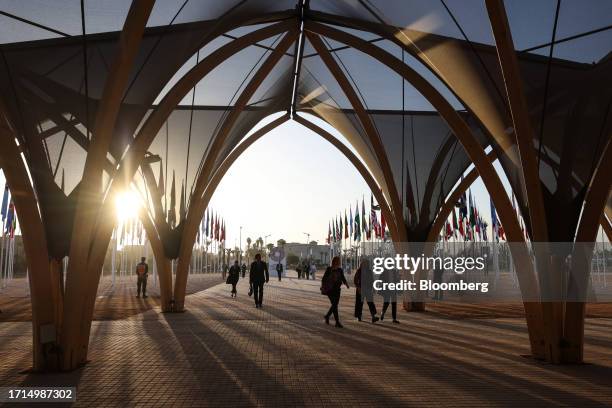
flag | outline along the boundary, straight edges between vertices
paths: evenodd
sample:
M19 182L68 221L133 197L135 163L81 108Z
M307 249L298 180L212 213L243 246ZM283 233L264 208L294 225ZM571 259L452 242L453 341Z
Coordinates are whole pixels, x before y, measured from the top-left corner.
M5 234L10 233L12 226L14 215L14 204L11 196L11 199L8 208L6 220Z
M328 229L327 240L326 240L328 244L331 243L331 226L329 221L328 223Z
M163 171L162 161L160 161L160 167L158 185L158 190L160 195L163 196L165 193L165 187Z
M496 210L491 197L490 199L490 206L491 216L492 226L491 224L492 230L492 237L495 241L499 241L498 230L498 223L497 219Z
M17 225L17 218L15 214L14 214L13 218L10 233L10 238L13 240ZM13 213L14 213L14 209L13 208Z
M450 223L447 220L446 222L446 229L445 240L448 240L452 235L453 234Z
M352 238L353 234L353 220L352 209L352 205L350 205L349 208L349 234Z
M183 182L182 181L181 188L180 206L179 213L179 217L180 215L179 222L185 221L186 217L186 196L185 186Z
M355 223L355 230L354 239L355 241L359 241L361 236L361 232L360 217L359 212L358 201L356 204Z
M372 229L371 219L370 219L368 227L366 229L366 239L369 240L371 239L371 235ZM364 223L368 223L368 219L364 220Z
M344 220L344 224L345 222L344 229L344 238L347 239L349 238L349 231L348 220L346 212L346 210L345 209Z
M384 214L381 210L381 229L380 227L381 238L384 240L386 237L386 222L384 216Z
M456 235L457 230L458 228L458 224L455 210L453 207L452 212L452 219L453 235L457 236Z
M361 232L368 232L366 231L366 227L365 218L366 220L365 211L365 205L363 197L362 198L362 206L361 211L362 211L361 215L362 225L362 230ZM361 237L361 233L360 232L360 237Z
M225 241L225 222L226 221L222 220L221 229L221 237L220 241Z
M209 234L209 209L206 209L206 217L204 225L205 231L205 238L208 238Z
M337 241L336 240L336 227L333 220L331 222L332 227L333 231L332 229L332 234L333 242Z
M8 207L9 190L8 183L5 183L5 186L3 195L2 204L0 208L0 213L2 217L2 218L3 223L5 219L6 219Z
M167 221L171 228L173 228L176 224L176 200L175 193L176 195L175 186L175 173L173 169L173 175L170 194L170 207L168 210L168 217Z

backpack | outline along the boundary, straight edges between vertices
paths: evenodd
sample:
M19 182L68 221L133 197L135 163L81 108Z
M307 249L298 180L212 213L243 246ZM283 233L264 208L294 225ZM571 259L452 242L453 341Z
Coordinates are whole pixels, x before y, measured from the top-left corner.
M332 270L331 267L328 267L322 281L320 290L322 295L328 295L335 289L336 289L341 285L338 270Z
M136 270L138 276L142 276L141 277L145 275L146 267L145 269L145 264L140 263L140 264L137 265Z

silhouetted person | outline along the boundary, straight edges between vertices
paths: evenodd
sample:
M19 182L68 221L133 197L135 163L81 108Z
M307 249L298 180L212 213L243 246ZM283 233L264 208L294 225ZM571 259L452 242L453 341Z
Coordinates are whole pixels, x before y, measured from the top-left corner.
M316 268L315 264L313 262L310 267L310 271L311 279L314 280L315 280Z
M236 286L239 280L240 274L240 267L238 261L236 260L233 265L229 270L229 274L226 283L232 285L231 297L235 298L237 294Z
M278 277L278 281L281 281L282 279L283 267L282 263L279 262L276 266L276 270Z
M376 315L377 312L376 307L373 301L373 283L372 272L369 266L369 262L367 259L363 259L354 277L354 283L356 287L355 310L355 316L360 321L362 321L362 313L364 300L368 304L373 324L380 319Z
M242 278L245 278L247 267L245 263L243 263L241 267Z
M257 254L255 257L255 261L251 264L250 271L249 281L252 287L256 308L262 308L263 293L264 283L267 283L269 280L269 273L267 264L261 260L261 254Z
M397 292L394 290L386 289L382 291L383 299L383 307L380 319L382 322L384 319L384 317L390 303L391 302L393 323L399 324L399 321L397 319ZM383 282L390 283L397 283L399 280L398 275L396 270L385 270L382 275Z
M136 265L137 283L137 297L140 297L141 290L142 292L143 298L147 298L146 291L148 272L148 266L146 262L146 258L142 257L140 263Z
M302 275L302 267L300 262L299 261L296 267L296 271L298 276L298 279L301 279Z
M303 268L304 279L309 280L310 268L310 264L307 262L305 262Z
M337 256L332 259L332 265L327 268L321 282L321 293L328 296L331 304L330 308L325 316L325 320L326 324L329 324L329 317L333 314L336 322L335 326L339 328L343 327L339 320L338 306L339 304L341 293L341 288L342 284L345 284L348 290L349 287L340 264L340 258Z

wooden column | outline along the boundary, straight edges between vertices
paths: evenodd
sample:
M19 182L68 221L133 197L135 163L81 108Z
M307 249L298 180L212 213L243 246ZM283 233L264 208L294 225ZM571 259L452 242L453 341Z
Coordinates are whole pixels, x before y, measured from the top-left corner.
M190 70L168 91L154 111L149 116L141 128L121 161L116 175L113 180L109 193L103 207L101 219L92 251L94 256L103 257L106 250L105 241L111 237L113 225L107 221L114 210L114 204L113 199L114 195L126 187L133 178L138 168L143 161L148 148L167 119L174 109L183 98L200 80L226 60L247 47L271 37L280 34L294 26L294 21L288 20L279 23L267 26L249 33L230 42L214 51Z
M608 141L591 182L585 198L585 203L576 236L577 249L572 256L572 263L573 269L570 275L569 294L577 294L580 299L586 296L589 283L589 274L593 247L597 237L597 233L610 191L612 184L612 139L609 134ZM583 361L584 337L585 302L567 302L564 324L564 346L562 352L562 362L577 363Z
M52 346L56 345L60 318L58 312L62 301L60 287L61 283L56 268L51 268L58 263L49 257L45 231L38 208L36 196L30 183L28 173L21 156L21 152L15 142L15 134L5 117L0 105L0 165L8 183L19 221L29 274L30 298L32 309L33 352L33 370L38 371L55 369L57 364L57 354L51 353Z
M95 118L91 141L80 186L72 236L78 238L71 241L70 256L66 286L66 294L61 341L63 355L62 364L63 369L73 369L86 361L91 322L100 273L104 257L91 257L91 251L95 238L95 229L99 218L102 202L102 174L115 126L115 123L141 41L147 21L154 4L154 0L134 0L127 15L119 40L117 53L110 69ZM104 243L96 243L107 248L110 236ZM102 216L108 216L103 211Z
M335 29L329 26L316 23L308 22L306 29L320 34L350 46L363 52L383 63L407 80L432 104L446 122L453 133L459 140L478 171L495 205L509 241L519 243L524 242L524 237L515 213L501 181L494 168L468 126L459 114L437 90L424 78L414 70L397 58L378 47L346 32ZM537 299L538 285L534 269L526 246L513 245L513 257L517 266L519 284L524 297L528 299ZM525 303L526 316L530 337L531 349L533 354L539 357L543 356L543 334L541 330L541 309L538 303L530 301Z

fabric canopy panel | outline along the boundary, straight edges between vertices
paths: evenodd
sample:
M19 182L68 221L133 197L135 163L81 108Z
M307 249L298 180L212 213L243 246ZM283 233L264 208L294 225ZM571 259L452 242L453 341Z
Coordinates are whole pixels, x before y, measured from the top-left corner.
M570 211L575 215L563 218L575 222L578 218L584 193L610 134L611 118L608 112L611 98L612 70L609 65L612 37L609 21L612 5L608 2L566 2L544 1L527 8L514 1L506 4L509 21L517 50L532 122L534 126L534 145L540 166L540 177L546 196L546 204L551 220L558 219L560 213ZM483 2L409 0L405 1L356 1L328 2L312 0L310 17L332 24L372 31L401 45L449 87L461 103L474 114L483 125L517 197L522 213L528 214L524 183L502 76L486 8ZM572 240L575 226L552 222L560 228L551 232L551 240ZM370 40L385 49L385 41Z

